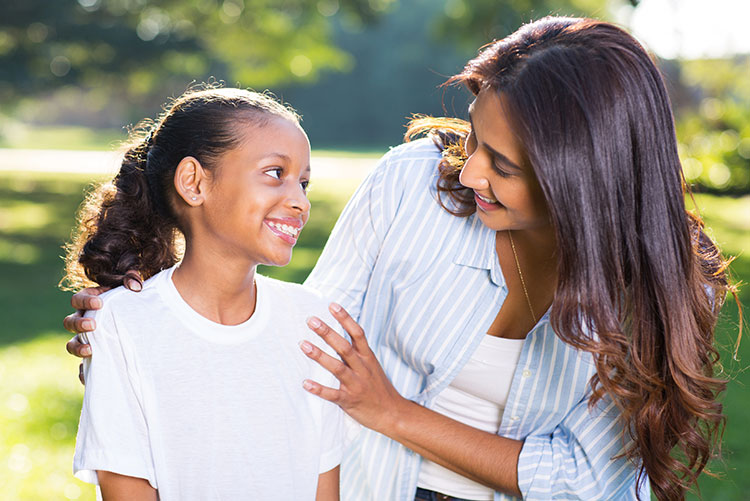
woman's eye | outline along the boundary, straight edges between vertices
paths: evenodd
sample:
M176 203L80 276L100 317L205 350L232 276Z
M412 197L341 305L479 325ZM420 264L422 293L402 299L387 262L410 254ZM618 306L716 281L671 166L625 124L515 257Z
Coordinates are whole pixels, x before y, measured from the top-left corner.
M474 134L473 129L467 138L466 138L464 147L466 155L469 156L473 153L476 148L476 138Z
M309 185L309 181L301 181L300 184L301 188L302 186L303 191L307 192Z
M282 174L283 170L282 168L274 168L267 171L265 171L265 174L275 178L276 179L281 179Z
M493 163L493 170L500 176L505 178L511 176L511 174L507 172L497 165Z

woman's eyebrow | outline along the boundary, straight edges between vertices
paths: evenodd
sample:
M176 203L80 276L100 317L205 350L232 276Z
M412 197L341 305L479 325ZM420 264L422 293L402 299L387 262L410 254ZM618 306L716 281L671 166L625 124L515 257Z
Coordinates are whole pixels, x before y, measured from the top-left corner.
M482 142L481 144L489 151L490 151L497 161L513 169L520 171L522 171L521 167L507 157L490 146L486 143ZM472 118L471 113L473 109L473 102L469 107L469 120L472 132L476 130L475 129ZM476 140L477 136L475 131L474 135Z

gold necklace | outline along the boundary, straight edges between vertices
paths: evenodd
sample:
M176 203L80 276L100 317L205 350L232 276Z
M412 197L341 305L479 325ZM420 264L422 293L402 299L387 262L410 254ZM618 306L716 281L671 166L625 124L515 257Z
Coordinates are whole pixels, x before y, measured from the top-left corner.
M524 277L522 273L519 261L512 236L510 230L506 230L510 241L518 272L527 303L530 312L533 320L536 324L537 319L532 306L525 282Z

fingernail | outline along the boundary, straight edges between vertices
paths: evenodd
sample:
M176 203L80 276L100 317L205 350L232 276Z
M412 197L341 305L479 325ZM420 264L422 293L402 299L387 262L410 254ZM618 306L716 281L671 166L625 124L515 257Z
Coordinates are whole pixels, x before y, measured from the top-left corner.
M127 288L135 292L140 292L142 289L141 283L138 281L133 279L129 279L128 281Z
M101 299L99 298L93 298L91 301L91 307L94 309L98 309L102 308L103 305Z
M301 347L302 351L308 354L312 352L312 345L308 342L303 340L300 344L300 349Z
M312 390L313 386L313 385L309 380L305 380L304 379L303 384L304 389L308 390L308 391Z
M86 356L90 356L91 354L91 348L88 346L86 346L81 349L81 351L82 355Z
M307 321L309 326L313 328L317 328L320 327L321 323L319 319L315 317L309 317Z
M330 306L330 307L332 311L337 313L341 311L342 309L342 308L339 304L335 303L331 303Z
M89 320L84 320L82 323L83 328L87 331L89 331L93 330L94 326L93 321Z

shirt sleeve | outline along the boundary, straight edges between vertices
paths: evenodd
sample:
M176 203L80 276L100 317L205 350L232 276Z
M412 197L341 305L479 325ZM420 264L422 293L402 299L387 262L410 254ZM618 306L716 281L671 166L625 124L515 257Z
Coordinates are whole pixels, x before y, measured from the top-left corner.
M117 332L116 324L111 313L103 310L96 316L97 328L88 338L92 348L92 356L83 363L86 386L76 442L74 461L74 475L82 481L98 485L96 469L148 480L152 487L157 488L154 468L136 365L132 351Z
M359 318L373 268L376 262L381 245L397 211L404 183L399 183L392 171L393 150L382 158L375 168L362 183L345 207L333 229L321 255L305 284L319 291L328 298L341 304L355 320Z
M621 456L630 438L625 434L620 411L608 395L604 397L590 410L588 403L590 391L549 435L530 435L525 439L518 462L518 483L524 499L545 499L636 500L636 491L635 487L638 465ZM649 499L649 488L647 478L641 486L641 499Z
M345 414L339 406L315 396L316 401L322 405L320 425L321 429L321 452L319 466L319 474L325 473L338 466L341 462L345 445L346 431L344 425ZM339 382L334 375L315 362L314 369L313 380L317 381L323 385L332 388L339 388ZM340 332L340 326L325 308L325 304L321 303L321 319L328 325ZM321 341L315 344L333 358L341 359L338 355L327 343Z

